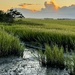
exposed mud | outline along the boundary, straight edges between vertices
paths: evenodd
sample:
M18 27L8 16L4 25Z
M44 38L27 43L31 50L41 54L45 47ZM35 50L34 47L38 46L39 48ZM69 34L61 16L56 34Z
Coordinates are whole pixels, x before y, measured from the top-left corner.
M39 61L38 58L38 54L35 50L34 52L30 49L25 49L24 53L23 58L19 57L20 58L16 57L11 56L13 57L4 58L0 58L0 75L69 75L67 71L64 69L65 70L61 70L53 68L49 68L43 67L41 66Z

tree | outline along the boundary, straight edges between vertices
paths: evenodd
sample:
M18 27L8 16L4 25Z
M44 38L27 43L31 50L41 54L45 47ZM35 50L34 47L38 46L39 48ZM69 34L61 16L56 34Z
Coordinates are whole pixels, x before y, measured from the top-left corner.
M19 17L20 18L24 18L24 16L19 12L15 9L12 9L8 10L8 14L9 12L13 17L14 18Z
M4 16L5 16L3 11L1 9L0 11L0 21L2 22L4 20Z
M12 9L10 9L10 11L9 9L7 13L6 13L1 10L0 11L0 22L12 23L16 17L23 18L25 17L21 14L21 13L16 10Z
M10 23L12 23L14 20L13 16L9 13L7 13L5 17L5 22Z

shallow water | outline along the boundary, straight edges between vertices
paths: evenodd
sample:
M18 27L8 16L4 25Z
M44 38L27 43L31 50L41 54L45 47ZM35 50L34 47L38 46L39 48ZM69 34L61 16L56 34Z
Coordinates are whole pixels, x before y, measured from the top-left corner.
M25 49L24 53L23 58L14 57L4 58L0 58L0 75L69 75L67 71L65 69L63 70L56 69L54 68L50 68L42 67L39 61L38 60L38 55L36 51L32 51L32 49Z

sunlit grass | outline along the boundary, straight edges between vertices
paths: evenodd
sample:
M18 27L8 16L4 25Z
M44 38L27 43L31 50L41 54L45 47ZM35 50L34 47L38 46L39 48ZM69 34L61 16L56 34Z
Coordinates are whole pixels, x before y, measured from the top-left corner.
M61 68L65 68L65 66L64 61L65 63L64 51L62 47L61 48L57 48L59 47L55 45L56 46L51 47L47 45L45 47L45 52L42 52L42 49L40 53L39 51L41 57L41 61L42 65L46 65L48 67L54 67Z
M75 20L52 20L36 19L16 19L14 23L10 25L2 23L0 23L0 31L1 29L0 36L0 48L1 56L11 55L12 54L17 55L15 54L20 55L21 55L22 52L23 54L23 50L21 46L20 47L20 43L19 39L24 42L29 42L29 43L37 46L40 45L44 48L47 50L44 53L44 55L41 51L41 56L45 57L43 56L45 56L47 60L46 63L48 65L56 66L60 67L64 67L64 65L68 67L69 70L71 67L71 59L67 57L65 59L64 54L65 51L66 53L66 49L70 51L75 50ZM74 65L73 70L74 70L73 73L75 70L75 56L73 56ZM70 62L65 65L64 63L65 61ZM47 44L49 45L46 45Z
M22 55L24 48L23 50L23 46L20 45L20 40L16 37L13 36L9 34L4 31L1 31L0 29L0 57L9 56L11 55L20 56Z
M59 47L63 46L65 50L66 48L66 46L69 50L73 49L71 50L75 50L75 44L74 46L75 42L75 21L73 20L50 20L36 19L21 19L24 21L28 21L26 22L30 24L23 23L21 24L16 24L16 26L14 22L12 25L13 26L4 26L4 30L14 35L19 37L22 41L27 42L31 42L40 43L41 45L45 45L45 43L50 44L48 45L53 45L57 44Z
M66 52L64 52L64 51L63 47L60 48L56 45L52 47L48 45L45 46L45 51L41 50L39 52L40 56L39 54L40 58L40 60L42 64L42 66L50 67L54 68L52 67L57 68L64 69L65 68L70 75L75 75L75 55L74 51L72 51L69 53L66 49ZM65 53L66 53L66 55L64 54Z

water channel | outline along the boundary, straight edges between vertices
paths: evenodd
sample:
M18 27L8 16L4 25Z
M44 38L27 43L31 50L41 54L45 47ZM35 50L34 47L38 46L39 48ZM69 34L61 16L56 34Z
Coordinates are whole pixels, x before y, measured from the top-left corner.
M42 67L38 59L38 54L35 50L29 49L25 49L24 54L23 52L23 57L19 57L18 59L18 57L14 57L14 56L4 58L0 58L0 75L69 75L67 71L65 69L61 70L60 69L52 68Z

